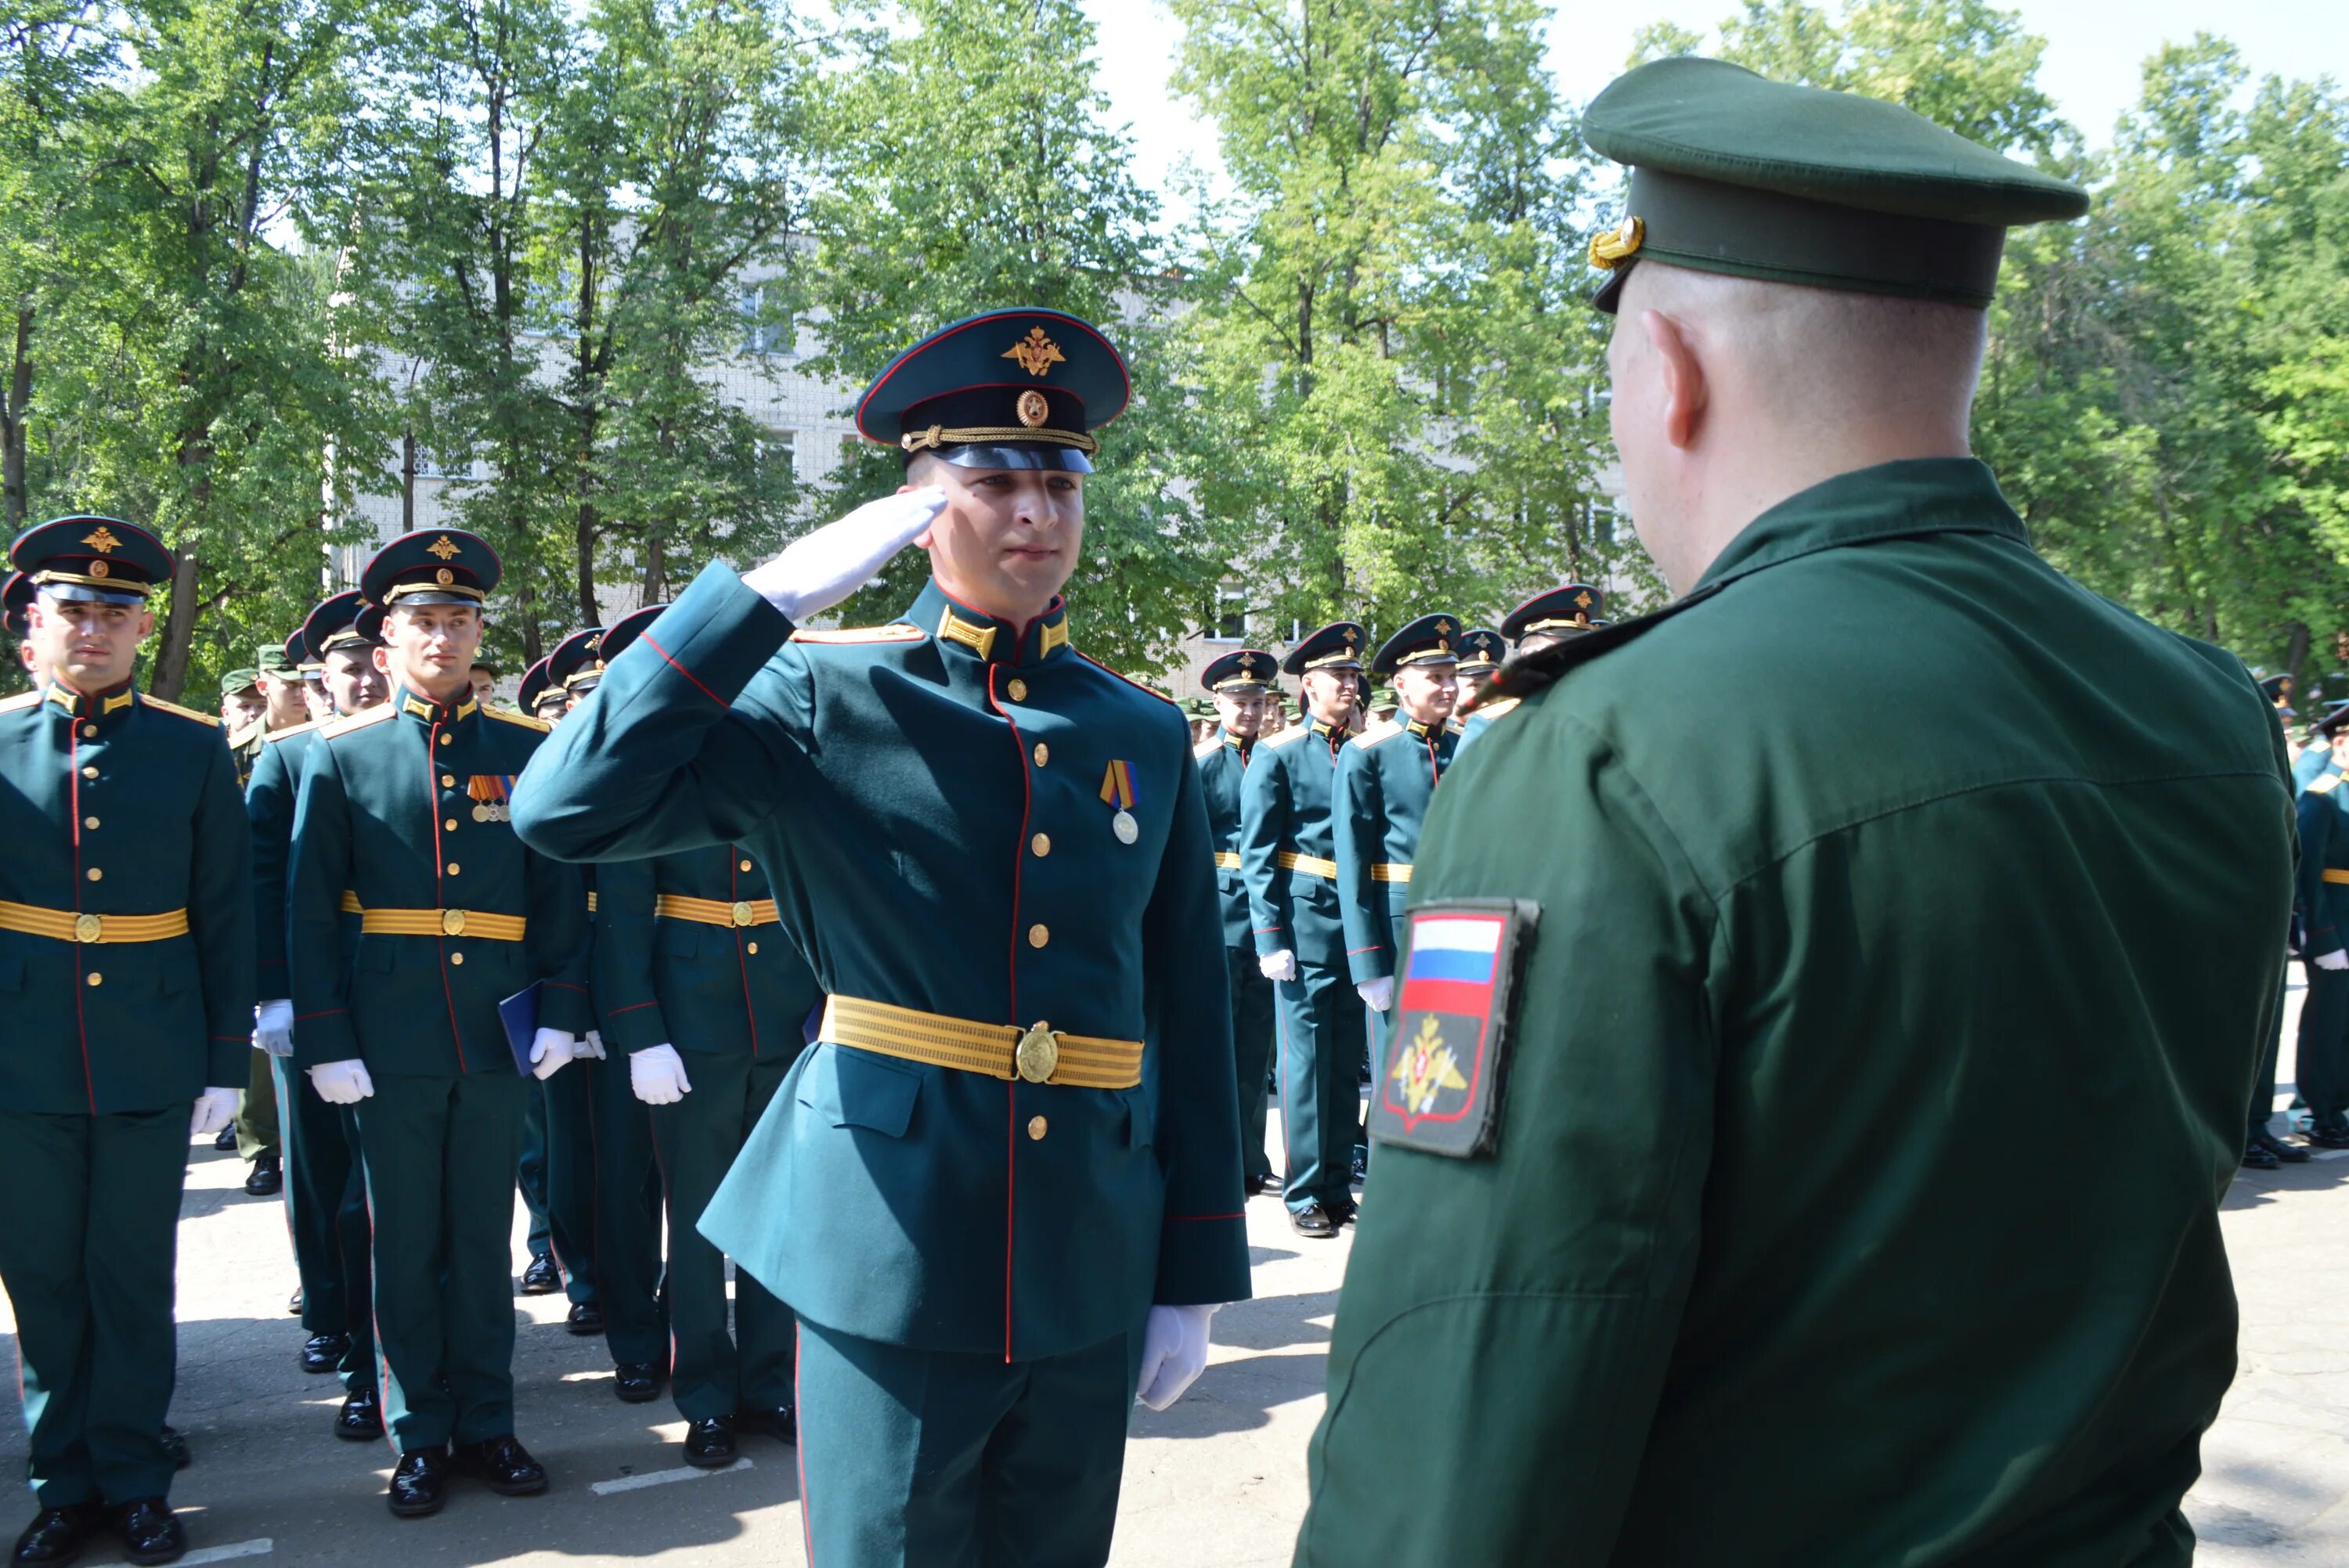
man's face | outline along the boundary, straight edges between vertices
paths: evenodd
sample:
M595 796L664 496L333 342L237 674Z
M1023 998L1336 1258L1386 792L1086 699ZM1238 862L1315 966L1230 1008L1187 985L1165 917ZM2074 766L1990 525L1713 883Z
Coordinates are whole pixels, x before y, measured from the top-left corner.
M1082 475L1061 471L967 469L934 459L919 465L905 490L935 484L946 491L946 507L916 542L931 552L932 569L943 589L979 609L1009 618L1029 618L1040 612L1075 571L1084 527Z
M1350 720L1356 701L1360 680L1359 671L1347 669L1325 669L1307 672L1302 678L1303 699L1307 709L1314 718L1326 724L1342 726Z
M2330 737L2331 756L2334 765L2349 770L2349 726L2345 726Z
M477 665L471 669L470 679L476 700L486 701L490 699L493 692L496 677L493 672L485 666Z
M423 604L394 608L385 623L385 646L375 654L376 665L392 680L440 700L450 700L471 688L468 676L484 632L481 610L470 605Z
M303 696L304 682L295 674L281 675L274 672L264 672L260 677L260 689L265 700L266 709L274 727L283 727L304 722L308 711Z
M1260 733L1264 722L1265 698L1261 692L1237 694L1216 693L1213 697L1223 729L1243 739L1252 739Z
M255 686L232 694L222 698L222 716L224 725L232 730L243 730L260 718L267 712L267 702Z
M1395 673L1394 686L1399 706L1409 717L1423 724L1437 724L1449 717L1458 700L1458 681L1455 663L1439 662L1402 666Z
M144 606L57 600L42 593L31 605L29 645L35 648L37 661L51 676L78 692L93 694L118 686L131 676L140 643L152 631L153 616Z
M310 719L315 722L324 722L335 717L336 712L321 681L305 679L302 684L302 696L305 710Z
M322 686L336 714L355 714L383 703L388 692L385 675L375 666L372 647L342 647L327 653Z

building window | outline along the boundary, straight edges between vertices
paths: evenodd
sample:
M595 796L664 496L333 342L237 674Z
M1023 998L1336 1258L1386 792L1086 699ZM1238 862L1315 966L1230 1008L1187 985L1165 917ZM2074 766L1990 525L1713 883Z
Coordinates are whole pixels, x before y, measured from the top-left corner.
M459 448L443 451L419 442L417 453L417 477L450 480L465 480L473 478L473 458L470 448Z
M1609 544L1615 541L1619 512L1612 499L1600 496L1586 502L1586 535L1593 543Z
M771 356L792 356L794 350L796 333L781 290L773 284L756 284L742 290L740 309L743 324L742 352L747 355Z
M796 473L796 432L789 429L770 428L764 432L760 444L760 455L761 465L771 470L780 468L780 477L789 480Z
M1228 587L1218 588L1216 601L1206 608L1203 618L1206 641L1243 643L1247 635L1247 612L1242 591Z

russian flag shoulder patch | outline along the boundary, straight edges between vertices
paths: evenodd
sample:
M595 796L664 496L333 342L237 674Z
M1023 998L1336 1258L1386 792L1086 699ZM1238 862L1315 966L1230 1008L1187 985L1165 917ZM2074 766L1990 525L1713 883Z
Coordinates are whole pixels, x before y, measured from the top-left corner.
M1371 1107L1370 1133L1377 1140L1454 1158L1478 1158L1496 1151L1511 1033L1511 1004L1539 915L1539 904L1517 899L1466 899L1434 902L1410 911L1390 1053Z

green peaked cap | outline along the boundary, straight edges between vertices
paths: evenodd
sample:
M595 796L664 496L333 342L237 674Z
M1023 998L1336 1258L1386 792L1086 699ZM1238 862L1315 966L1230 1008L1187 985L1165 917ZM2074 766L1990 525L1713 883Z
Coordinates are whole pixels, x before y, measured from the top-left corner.
M1896 104L1852 94L1778 83L1722 60L1685 57L1651 62L1615 80L1590 104L1581 125L1592 151L1631 168L1622 225L1591 242L1591 261L1610 272L1593 304L1611 315L1626 275L1641 258L1699 271L1985 307L1992 296L2006 229L2081 217L2089 202L2081 188L1999 154Z

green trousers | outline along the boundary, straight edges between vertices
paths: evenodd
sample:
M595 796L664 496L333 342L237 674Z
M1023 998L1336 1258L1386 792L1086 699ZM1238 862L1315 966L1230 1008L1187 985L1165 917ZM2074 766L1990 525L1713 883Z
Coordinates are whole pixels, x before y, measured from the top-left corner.
M1351 1163L1361 1129L1359 1069L1368 1041L1365 1007L1345 967L1300 962L1297 978L1276 985L1283 1131L1288 1159L1283 1201L1293 1212L1317 1201L1337 1215L1351 1206Z
M682 1056L692 1088L677 1105L648 1107L653 1144L665 1190L669 1243L667 1269L672 1389L678 1410L689 1420L728 1416L745 1407L770 1408L791 1403L794 1329L791 1310L745 1273L738 1274L730 1334L724 1257L697 1229L697 1222L790 1068L790 1059L685 1052ZM601 1067L624 1071L617 1060Z
M1264 976L1253 949L1226 948L1239 1109L1240 1141L1245 1178L1251 1182L1273 1172L1265 1141L1269 1103L1268 1080L1276 1036L1274 984Z
M823 1568L1100 1568L1109 1555L1142 1343L1141 1329L1077 1352L1012 1364L984 1354L924 1352L863 1339L802 1323L798 1353L799 1450L808 1561Z
M157 1112L57 1116L0 1110L0 1192L10 1196L0 1231L0 1276L16 1313L23 1407L30 1435L28 1471L42 1508L166 1496L175 1470L160 1439L175 1377L174 1286L176 1231L189 1146L189 1106L176 1105Z
M249 1163L264 1153L278 1153L281 1149L281 1135L272 1057L257 1049L251 1053L247 1086L241 1095L234 1126L240 1156Z
M2349 1124L2349 971L2324 970L2309 961L2306 965L2307 985L2298 1034L2296 1079L2300 1096L2318 1130L2337 1130Z
M273 1062L279 1124L284 1146L285 1213L303 1294L302 1323L306 1334L344 1334L352 1342L337 1368L346 1391L373 1390L377 1386L370 1299L369 1229L364 1182L357 1155L357 1121L350 1109L321 1100L305 1075L284 1057Z
M357 1104L361 1156L373 1225L373 1292L385 1419L395 1447L403 1453L448 1442L476 1442L514 1431L512 1371L514 1328L510 1239L517 1150L529 1081L508 1072L486 1072L458 1077L376 1077L373 1095Z
M585 1060L564 1071L579 1071L587 1088L593 1146L593 1249L596 1298L604 1316L607 1348L615 1363L665 1363L669 1357L668 1327L657 1296L662 1276L661 1182L654 1154L648 1107L634 1097L626 1054L616 1054L609 1060ZM564 1147L558 1136L552 1147L557 1152Z
M531 1079L522 1158L518 1168L522 1189L533 1218L530 1242L533 1255L552 1253L562 1273L567 1299L574 1305L595 1302L594 1146L590 1109L591 1091L586 1073L573 1067L546 1080Z

